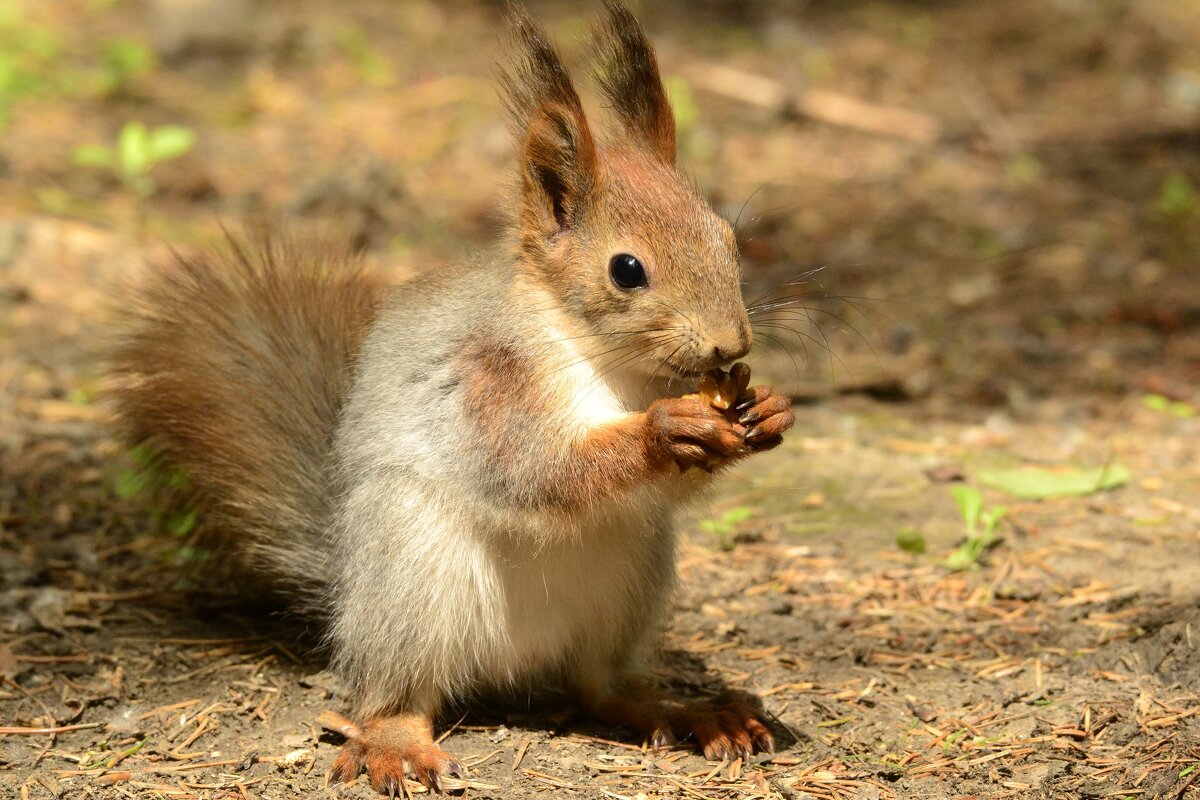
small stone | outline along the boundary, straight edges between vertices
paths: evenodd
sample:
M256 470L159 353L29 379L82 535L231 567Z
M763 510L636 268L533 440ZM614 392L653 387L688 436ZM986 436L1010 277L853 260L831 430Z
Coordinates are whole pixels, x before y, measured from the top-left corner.
M227 53L247 50L252 42L253 22L255 7L253 0L154 0L150 5L151 36L159 53L170 58L197 52Z
M300 748L292 751L286 754L277 761L277 766L281 771L294 770L306 765L313 759L311 750L304 748Z

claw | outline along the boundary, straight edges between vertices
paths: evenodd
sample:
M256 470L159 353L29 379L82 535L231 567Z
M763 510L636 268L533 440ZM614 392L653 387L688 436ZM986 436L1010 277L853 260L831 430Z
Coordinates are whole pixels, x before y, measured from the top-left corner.
M664 728L660 728L653 733L651 740L651 745L652 749L661 749L674 746L678 741L674 734L670 729Z
M427 787L439 793L443 793L443 787L440 774L435 770L430 770L424 773L424 778L421 782Z
M466 772L463 766L456 760L451 760L446 763L446 769L447 773L454 777L461 779L466 778Z

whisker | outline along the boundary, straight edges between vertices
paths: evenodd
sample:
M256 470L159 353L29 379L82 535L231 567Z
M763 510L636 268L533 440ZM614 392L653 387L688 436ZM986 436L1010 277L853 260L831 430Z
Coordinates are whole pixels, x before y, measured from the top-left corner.
M790 331L794 335L800 338L805 339L817 345L827 352L830 358L831 371L835 359L846 370L847 374L853 374L841 357L829 346L827 342L823 342L812 335L804 332L792 326L777 322L760 322L755 325L759 326ZM816 328L822 337L825 336L818 325Z
M604 337L622 335L634 335L650 333L654 333L682 329L678 326L663 328L650 328L638 330L626 331L602 332L569 337L564 337L559 339L547 340L555 343L559 342L579 340L579 339Z
M821 290L801 293L759 302L747 307L747 312L752 314L778 307L785 307L812 300L844 300L866 318L870 318L871 314L857 303L861 302L907 304L903 301L865 296L847 295ZM890 320L889 316L877 311L871 311Z
M762 337L768 340L765 344L769 346L777 349L788 355L793 362L796 372L797 383L801 382L802 378L802 371L794 353L785 340L779 337L761 330L756 329L754 334L758 337ZM808 359L808 355L806 346L802 340L800 344L803 350L803 356L806 363Z
M687 321L691 328L691 330L698 330L694 320L680 308L660 297L657 297L658 304L677 314Z
M563 370L572 368L581 364L600 359L606 355L624 350L641 345L646 343L636 341L627 343L593 354L585 355L576 360L552 370L547 374L552 375Z
M820 328L810 314L819 313L831 317L846 326L836 328L841 332L853 335L860 340L878 360L879 355L871 341L848 320L835 313L824 309L803 306L801 307L777 310L753 318L757 320L777 321L781 317L785 319L792 319L809 322L810 328ZM875 329L874 333L878 336L879 332ZM821 337L825 339L823 332Z
M570 411L574 411L600 383L604 378L653 349L654 344L644 344L643 346L627 354L604 366L583 388L572 405Z
M674 355L687 344L686 340L678 345L669 353L665 357L661 359L650 377L640 390L639 394L643 395L657 377L659 372L663 366L667 364Z
M746 306L748 310L752 309L775 293L782 290L787 287L801 285L805 282L812 276L826 269L827 265L822 265L803 272L794 278L788 281L778 285L768 290Z
M754 197L760 192L772 184L774 180L768 180L759 185L756 189L753 190L743 203L738 212L733 222L732 227L736 234L739 230L739 223L742 215L746 208Z

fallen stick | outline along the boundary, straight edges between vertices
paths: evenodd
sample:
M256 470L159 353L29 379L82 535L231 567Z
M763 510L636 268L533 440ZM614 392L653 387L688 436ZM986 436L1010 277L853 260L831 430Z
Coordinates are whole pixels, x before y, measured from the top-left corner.
M324 710L318 715L316 722L322 729L341 735L347 739L352 740L361 736L363 732L358 724L347 718L330 710Z
M81 724L77 724L54 727L33 728L27 727L0 727L0 736L7 735L55 735L72 731L102 727L105 723L85 723Z
M685 74L694 85L717 95L782 114L793 114L828 124L925 143L937 140L942 134L942 123L933 116L918 111L872 103L840 93L821 89L793 90L776 80L719 64L705 63L686 70Z

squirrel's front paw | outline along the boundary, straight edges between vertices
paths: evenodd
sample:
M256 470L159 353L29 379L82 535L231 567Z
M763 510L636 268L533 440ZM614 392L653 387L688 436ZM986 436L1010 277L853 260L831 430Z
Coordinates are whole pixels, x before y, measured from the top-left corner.
M647 412L649 434L648 443L654 456L664 462L677 464L682 470L695 465L708 470L720 464L749 454L750 448L744 440L745 430L739 425L728 420L722 413L698 397L660 399L651 404Z
M465 775L462 766L432 740L430 721L419 715L404 714L375 720L360 729L354 728L332 768L333 780L345 783L357 777L365 767L372 787L377 791L391 795L406 794L403 784L406 775L414 778L428 789L439 792L444 790L443 778L447 776L461 777Z
M782 434L794 424L795 420L790 398L775 393L771 387L757 385L740 398L734 408L738 415L738 421L746 430L743 442L754 452L761 452L772 449L782 442Z

